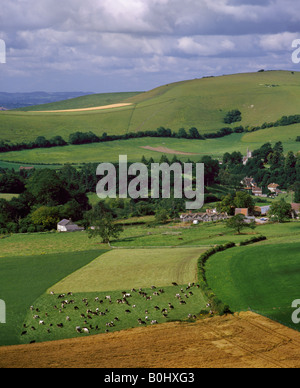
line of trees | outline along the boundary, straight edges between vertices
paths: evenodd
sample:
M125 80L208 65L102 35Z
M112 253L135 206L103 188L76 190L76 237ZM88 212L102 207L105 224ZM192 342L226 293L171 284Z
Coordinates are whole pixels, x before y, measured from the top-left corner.
M233 128L229 127L225 127L213 132L209 133L200 134L198 129L196 127L192 127L189 129L181 128L176 132L162 126L154 130L131 132L121 135L108 135L105 131L100 137L91 131L85 132L78 131L69 135L68 141L64 140L61 136L55 136L49 140L42 136L38 136L36 140L32 142L13 143L5 141L0 141L0 152L17 151L38 148L48 148L60 146L77 145L115 141L118 140L124 140L147 137L158 138L168 138L189 139L202 140L218 138L228 136L234 133L246 133L273 127L292 125L296 123L300 123L300 115L294 115L292 116L284 116L275 122L265 123L260 126L248 127L250 126L244 127L241 125ZM240 111L236 110L228 113L224 121L230 124L237 121L240 121ZM300 141L299 135L295 141Z

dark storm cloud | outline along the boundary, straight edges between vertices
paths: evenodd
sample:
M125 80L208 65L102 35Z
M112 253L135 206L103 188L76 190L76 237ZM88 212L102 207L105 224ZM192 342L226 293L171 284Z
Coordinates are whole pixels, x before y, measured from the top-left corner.
M128 90L136 83L138 90L150 88L155 78L166 82L208 73L217 74L240 71L254 71L262 66L270 68L293 67L290 58L292 41L299 37L300 3L295 0L213 0L87 0L83 1L75 0L8 0L2 7L0 18L0 39L4 39L7 44L7 65L0 67L0 88L36 88L49 90L54 86L53 76L62 90L71 85L65 81L73 77L73 89L92 90L95 86L98 92L102 90L104 79L111 79L111 90L115 90L119 85Z

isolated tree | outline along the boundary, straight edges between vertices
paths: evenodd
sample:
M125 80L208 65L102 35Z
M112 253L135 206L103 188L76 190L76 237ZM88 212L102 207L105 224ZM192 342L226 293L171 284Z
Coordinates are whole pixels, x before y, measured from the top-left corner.
M100 237L103 243L109 244L112 238L118 238L120 234L123 230L122 225L116 224L113 216L114 214L112 210L101 201L97 203L97 204L91 212L90 210L89 217L88 215L90 227L88 230L88 234L89 238L95 238Z
M242 230L245 228L249 228L253 229L257 226L255 226L255 222L253 221L250 223L245 222L246 217L244 215L240 214L237 215L231 218L226 222L226 226L229 228L234 229L240 236Z
M269 213L268 213L272 218L275 221L282 223L291 218L291 214L292 210L291 204L287 203L283 200L281 200L272 204Z

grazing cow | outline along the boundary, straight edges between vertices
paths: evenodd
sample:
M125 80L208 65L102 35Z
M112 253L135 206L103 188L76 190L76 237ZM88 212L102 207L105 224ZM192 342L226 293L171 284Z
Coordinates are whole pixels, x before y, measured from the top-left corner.
M39 323L39 325L44 325L45 324L43 320L40 320Z
M180 301L181 306L182 305L187 303L186 302L182 300L183 301Z
M66 319L68 321L70 321L71 320L69 316L67 316Z
M125 313L130 313L132 311L128 310L125 310Z
M81 333L81 329L80 326L76 326L75 331L76 329L77 333Z
M31 329L33 331L37 330L35 328L35 327L32 326Z
M154 307L154 309L157 311L161 309L157 306Z
M172 282L173 287L174 286L178 286L179 285L175 282Z
M82 329L83 332L87 334L90 333L89 329L85 327Z
M22 336L27 334L27 331L23 331L21 334Z
M154 324L158 324L158 321L156 320L152 320L151 322L152 326Z
M57 324L58 329L59 328L63 328L63 324L61 323L59 324Z

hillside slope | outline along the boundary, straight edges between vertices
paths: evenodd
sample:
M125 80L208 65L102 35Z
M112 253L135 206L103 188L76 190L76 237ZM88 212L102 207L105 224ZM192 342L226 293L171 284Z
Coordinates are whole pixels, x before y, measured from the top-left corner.
M69 112L45 113L16 111L0 112L0 140L26 141L33 140L40 134L48 138L56 135L60 135L67 139L70 133L78 131L92 131L100 136L104 132L111 134L121 134L143 130L154 130L161 126L167 127L175 131L182 127L188 129L194 125L202 133L216 131L225 126L223 121L227 112L234 109L239 109L242 113L242 121L237 125L252 126L260 125L266 122L275 121L284 115L292 115L300 113L300 72L293 73L286 71L268 71L270 72L240 74L191 80L167 85L127 98L121 102L129 102L133 105L124 107L99 111L83 112ZM52 110L74 108L74 104L65 103L52 104L46 108ZM84 108L92 106L87 97L76 99L76 108ZM103 105L107 103L104 98ZM46 109L39 107L35 109Z

